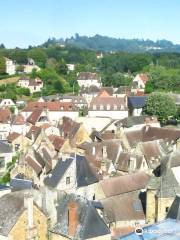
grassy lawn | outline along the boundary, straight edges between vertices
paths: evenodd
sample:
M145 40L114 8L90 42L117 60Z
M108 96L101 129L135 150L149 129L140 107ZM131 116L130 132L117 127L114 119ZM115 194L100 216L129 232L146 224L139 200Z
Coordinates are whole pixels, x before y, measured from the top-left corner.
M0 85L5 84L16 83L18 81L19 77L17 75L16 77L12 77L0 80Z

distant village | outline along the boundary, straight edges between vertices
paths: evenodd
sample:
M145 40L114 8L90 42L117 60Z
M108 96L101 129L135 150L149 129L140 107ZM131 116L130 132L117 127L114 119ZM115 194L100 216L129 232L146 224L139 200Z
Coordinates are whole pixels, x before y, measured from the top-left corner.
M23 100L1 99L0 108L0 240L63 240L67 239L96 240L180 239L180 129L172 127L162 127L157 117L144 115L143 111L146 101L145 86L149 79L148 75L144 73L137 74L133 79L130 87L122 86L118 88L103 87L100 74L90 72L80 72L76 79L80 88L78 95L60 95L42 96L36 100ZM40 70L33 60L29 59L28 64L23 66L23 71L16 84L21 87L29 89L30 93L41 92L43 85L43 79L28 77L33 69ZM14 76L17 66L12 60L6 58L6 73ZM74 71L75 64L68 64L69 71ZM176 105L180 104L179 99L176 98ZM98 54L96 58L101 58L103 54Z

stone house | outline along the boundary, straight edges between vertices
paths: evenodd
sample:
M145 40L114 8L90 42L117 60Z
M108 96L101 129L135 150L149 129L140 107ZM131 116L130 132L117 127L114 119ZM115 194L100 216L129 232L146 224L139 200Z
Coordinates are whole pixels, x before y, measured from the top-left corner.
M59 201L59 205L57 202L57 222L51 229L51 234L52 240L74 239L89 240L110 240L111 236L110 231L102 217L99 215L97 210L90 201L86 200L86 199L76 195L71 194L62 196Z
M12 161L13 153L12 149L9 144L5 143L1 141L0 142L0 175L3 175L5 173L7 166L7 164L11 162Z
M14 75L16 72L16 65L13 60L6 58L5 59L5 63L6 67L5 72L10 75Z
M19 78L17 85L20 87L27 88L29 89L31 94L35 92L40 92L42 90L43 86L43 81L39 78L30 79L30 78L26 76L21 76L23 77Z
M95 87L100 87L101 85L101 80L100 75L99 77L96 73L86 72L82 72L78 74L77 81L80 87L80 88L84 88L89 87L92 85L97 86Z
M33 202L33 198L30 193L26 193L23 191L15 192L9 193L5 195L0 198L0 223L1 227L0 232L0 239L5 240L17 240L22 239L20 240L35 239L44 240L48 239L47 224L47 217L39 207Z
M137 94L135 93L140 92L144 93L146 83L148 82L149 78L147 74L137 74L135 78L134 78L132 83L131 92Z
M102 91L97 97L93 98L90 104L89 111L88 113L89 117L109 117L113 119L122 119L128 116L128 112L127 105L126 97L122 98L118 98L110 96L106 91Z
M25 119L22 114L20 114L12 116L11 121L11 133L14 132L25 135L26 133L29 129L29 124L26 123Z
M143 106L144 107L146 102L147 96L128 96L128 102L129 114L133 116L138 116L142 115L143 110Z
M58 101L48 102L40 102L36 101L38 102L29 102L27 106L25 107L21 113L25 118L26 119L31 115L34 110L42 110L47 113L47 117L49 120L53 125L57 125L57 124L61 118L65 116L68 117L69 117L74 120L75 119L78 117L79 113L77 108L70 102L62 102Z
M146 202L147 202L146 207L146 221L148 224L163 220L165 219L173 202L178 194L180 194L180 181L179 176L180 170L179 153L172 153L168 155L162 160L162 162L158 172L154 171L157 176L152 176L150 182L149 182L147 187Z
M80 155L74 155L76 156L67 157L63 156L62 158L58 160L56 165L44 180L44 184L47 188L51 190L55 189L59 191L63 191L67 193L75 193L82 196L92 200L94 197L94 183L98 182L99 181L98 177L89 164L89 163L85 157Z
M7 136L8 136L11 130L11 117L12 115L9 109L4 108L0 108L0 140L7 140Z

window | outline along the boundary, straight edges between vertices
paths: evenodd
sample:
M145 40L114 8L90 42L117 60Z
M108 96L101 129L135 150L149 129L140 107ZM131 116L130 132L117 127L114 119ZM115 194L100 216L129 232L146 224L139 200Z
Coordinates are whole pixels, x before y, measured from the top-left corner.
M165 212L166 210L166 214L169 210L169 207L166 207Z
M108 103L107 108L107 110L110 110L110 105Z
M70 177L66 177L66 185L69 185L70 183Z
M102 105L100 105L100 110L103 110L104 108L104 106Z
M20 147L20 144L15 144L15 151L18 151Z
M4 168L5 166L5 158L4 157L0 157L0 168Z
M117 110L117 105L114 105L114 110Z
M93 105L93 110L96 110L96 105Z

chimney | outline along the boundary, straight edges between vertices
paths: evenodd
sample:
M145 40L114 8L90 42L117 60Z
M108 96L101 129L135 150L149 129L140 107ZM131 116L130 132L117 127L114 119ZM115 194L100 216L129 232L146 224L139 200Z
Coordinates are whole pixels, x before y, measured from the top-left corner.
M71 236L75 236L79 222L78 217L78 206L76 202L70 202L68 206L68 234Z
M92 148L92 155L94 156L96 153L96 149L94 145Z
M107 146L104 145L102 151L103 158L107 158Z
M35 141L35 130L32 130L31 137L32 142L34 143Z
M33 220L33 197L31 193L25 193L24 198L24 206L27 210L27 215L28 225L28 229L32 229L34 227Z

